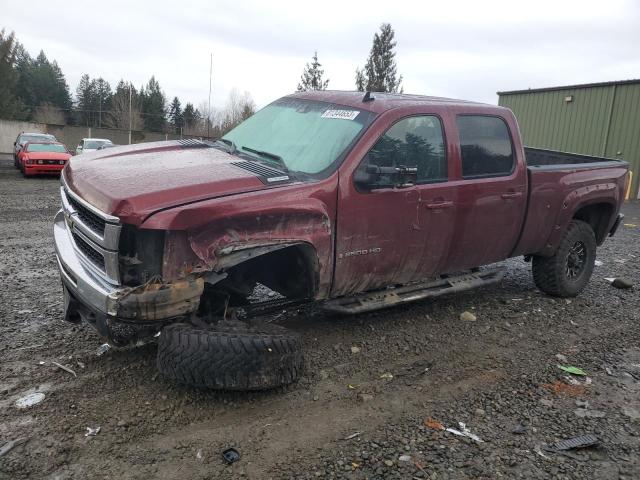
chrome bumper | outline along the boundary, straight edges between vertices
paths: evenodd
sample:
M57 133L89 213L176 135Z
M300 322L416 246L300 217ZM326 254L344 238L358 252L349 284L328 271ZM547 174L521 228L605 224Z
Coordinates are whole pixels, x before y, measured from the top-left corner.
M93 265L77 252L62 209L56 215L54 221L54 236L56 257L61 277L65 287L73 297L90 309L111 316L116 316L117 300L118 296L122 294L126 288L113 285L97 274Z

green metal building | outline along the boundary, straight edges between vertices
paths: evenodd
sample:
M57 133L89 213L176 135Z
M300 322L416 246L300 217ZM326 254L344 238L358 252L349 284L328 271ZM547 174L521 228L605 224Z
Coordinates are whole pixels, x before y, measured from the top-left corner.
M557 87L499 92L499 105L510 108L516 116L526 146L545 148L589 155L624 159L629 162L633 175L629 198L639 198L640 160L640 79Z

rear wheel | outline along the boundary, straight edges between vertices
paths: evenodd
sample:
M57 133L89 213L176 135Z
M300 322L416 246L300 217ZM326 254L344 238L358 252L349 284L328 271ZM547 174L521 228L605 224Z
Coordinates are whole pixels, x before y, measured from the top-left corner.
M546 293L554 296L565 297L575 296L583 290L592 275L596 256L596 241L594 232L590 225L580 220L571 221L555 254L551 257L533 256L532 269L534 281L537 287Z

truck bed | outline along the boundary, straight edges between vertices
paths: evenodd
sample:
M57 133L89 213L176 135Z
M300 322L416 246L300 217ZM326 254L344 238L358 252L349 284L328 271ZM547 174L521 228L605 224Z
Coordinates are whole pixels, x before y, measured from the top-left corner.
M564 218L569 212L574 212L576 207L585 203L595 203L606 202L614 208L621 203L624 197L624 187L625 177L628 170L628 163L622 160L599 157L534 148L524 147L527 166L528 188L527 210L519 242L512 255L553 253L560 229L567 226L570 219ZM611 212L611 218L615 219L617 212Z
M528 147L524 147L526 161L528 167L557 167L566 168L572 166L583 166L588 163L590 168L603 165L611 165L620 164L623 160L564 152L538 148ZM616 162L612 164L609 162Z

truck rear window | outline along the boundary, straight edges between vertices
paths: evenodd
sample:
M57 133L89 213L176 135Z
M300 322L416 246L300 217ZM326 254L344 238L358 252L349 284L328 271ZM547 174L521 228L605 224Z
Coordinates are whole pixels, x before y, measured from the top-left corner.
M371 122L375 115L371 112L351 107L295 98L283 98L265 107L225 135L223 139L233 141L239 150L247 147L255 151L260 151L279 156L290 171L313 175L331 170L340 160L359 135Z
M499 117L472 115L461 115L457 117L462 159L462 172L463 178L477 178L509 175L513 171L514 163L514 158L511 140L506 123Z

